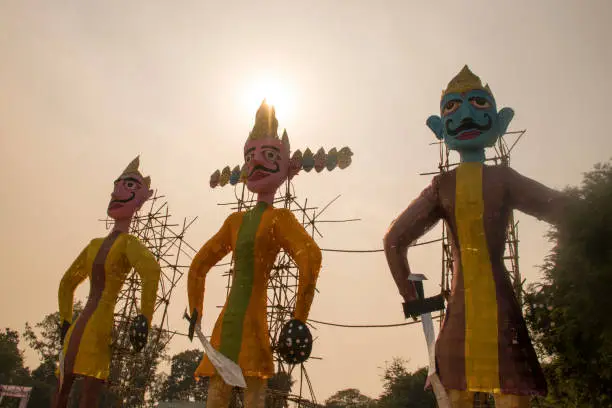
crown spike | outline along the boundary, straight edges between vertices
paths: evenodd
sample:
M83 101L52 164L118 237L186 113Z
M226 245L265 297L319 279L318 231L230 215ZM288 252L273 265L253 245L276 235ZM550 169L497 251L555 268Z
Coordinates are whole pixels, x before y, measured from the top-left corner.
M466 64L462 69L448 84L446 89L442 93L441 98L450 93L464 93L473 90L482 90L492 95L492 94L488 85L483 86L480 78L471 71Z
M149 176L145 177L140 173L139 168L139 155L131 161L119 177L125 176L130 174L134 174L139 176L143 181L143 182L148 189L150 186L151 180Z
M249 135L248 140L256 140L270 137L278 139L278 121L275 115L275 110L273 106L267 104L265 98L256 114L255 123L251 132Z
M288 135L286 129L284 129L283 132L281 140L284 145L286 146L288 152L289 150L290 152L290 145Z
M139 155L130 162L123 172L122 175L137 173L140 171L138 171L139 165Z

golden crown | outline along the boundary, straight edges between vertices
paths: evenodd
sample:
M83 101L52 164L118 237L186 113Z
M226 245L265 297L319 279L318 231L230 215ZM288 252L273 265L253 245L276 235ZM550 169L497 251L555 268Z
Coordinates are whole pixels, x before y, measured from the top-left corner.
M149 176L145 177L139 172L139 156L137 156L125 169L119 177L128 176L126 175L134 174L139 176L143 181L147 188L151 187L150 186L151 181Z
M256 113L255 123L253 128L249 135L248 140L255 140L270 137L278 139L277 128L278 130L278 121L275 116L275 111L274 107L267 104L265 98Z
M275 115L275 110L273 106L267 104L266 100L264 99L256 114L255 123L251 132L247 140L256 140L270 137L282 141L289 151L290 147L288 136L286 130L283 131L282 139L278 137L278 121Z
M450 93L462 93L473 90L482 90L488 93L492 96L492 93L488 85L483 86L480 78L471 71L466 64L461 71L448 83L446 90L443 90L441 98Z

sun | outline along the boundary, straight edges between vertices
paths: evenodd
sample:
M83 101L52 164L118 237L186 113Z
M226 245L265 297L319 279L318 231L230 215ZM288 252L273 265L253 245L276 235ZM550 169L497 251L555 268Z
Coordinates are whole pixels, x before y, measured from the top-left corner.
M278 78L261 78L254 81L245 89L244 96L244 102L251 115L254 115L264 99L269 105L273 105L276 111L276 115L280 123L290 120L293 114L294 103L293 98L294 94L288 83L283 81Z

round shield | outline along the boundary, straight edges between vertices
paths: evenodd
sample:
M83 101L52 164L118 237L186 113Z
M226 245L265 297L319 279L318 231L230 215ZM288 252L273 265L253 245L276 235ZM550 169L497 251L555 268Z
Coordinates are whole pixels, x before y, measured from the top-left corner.
M289 364L297 364L306 361L310 355L312 348L312 336L306 324L298 320L294 319L286 323L279 336L278 343L278 351L281 357Z
M148 323L146 317L142 315L138 315L135 319L130 329L129 333L130 341L134 349L138 352L143 349L147 342L148 338Z

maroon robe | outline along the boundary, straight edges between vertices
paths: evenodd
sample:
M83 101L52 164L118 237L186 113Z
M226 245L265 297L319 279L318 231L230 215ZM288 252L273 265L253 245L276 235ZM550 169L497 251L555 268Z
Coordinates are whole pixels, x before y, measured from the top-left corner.
M550 223L556 223L560 220L566 201L565 195L521 175L507 166L482 166L482 199L484 206L482 217L495 289L497 304L499 385L502 393L520 395L547 395L546 382L529 337L526 325L503 261L507 228L511 211L516 209ZM423 235L441 219L445 221L449 231L453 263L453 281L445 318L436 345L436 370L444 387L448 389L467 390L465 343L466 320L464 287L461 254L461 244L458 238L455 210L457 168L434 177L432 183L419 195L393 224L387 236L386 246L405 254L407 247ZM470 360L470 364L479 363Z

